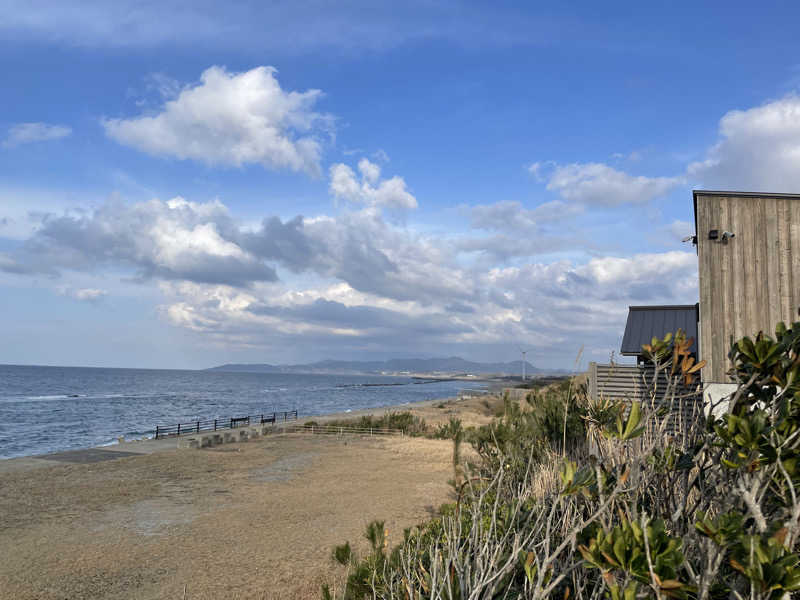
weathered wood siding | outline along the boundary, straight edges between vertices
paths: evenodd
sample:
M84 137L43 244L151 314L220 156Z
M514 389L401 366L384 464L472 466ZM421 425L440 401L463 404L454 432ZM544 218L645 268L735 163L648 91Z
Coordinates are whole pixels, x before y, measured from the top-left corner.
M731 338L736 339L762 331L772 334L778 321L789 323L797 320L800 299L800 196L741 195L711 192L695 192L700 294L700 357L708 362L703 372L703 382L729 382L726 373L730 367L727 356ZM709 240L709 230L732 231L736 235L726 243Z

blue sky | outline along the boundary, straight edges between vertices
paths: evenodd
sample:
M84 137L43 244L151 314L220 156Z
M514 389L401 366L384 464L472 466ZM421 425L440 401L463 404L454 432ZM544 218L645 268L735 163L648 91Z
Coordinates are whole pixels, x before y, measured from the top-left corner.
M696 262L693 250L679 240L692 232L691 188L800 192L800 45L794 32L798 11L791 4L682 3L408 3L346 2L240 3L0 2L0 68L4 74L0 121L0 363L195 368L226 362L294 362L320 359L458 355L477 360L516 360L521 346L535 365L570 368L582 346L584 360L603 360L619 346L628 304L696 302Z

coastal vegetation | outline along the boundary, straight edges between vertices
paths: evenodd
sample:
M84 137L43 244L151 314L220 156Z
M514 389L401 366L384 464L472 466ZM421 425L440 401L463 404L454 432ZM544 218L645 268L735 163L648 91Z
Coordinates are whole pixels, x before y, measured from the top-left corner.
M424 419L408 411L398 412L393 411L380 415L366 415L350 419L341 419L327 420L321 424L330 427L339 427L365 429L392 429L402 431L404 435L417 436L427 435L431 429ZM315 421L309 421L304 424L308 428L321 425Z
M379 520L369 525L367 552L359 556L348 543L333 550L333 559L346 567L342 580L322 588L323 598L467 599L472 598L703 599L783 599L800 590L800 488L800 322L788 329L780 323L773 337L762 334L733 343L729 356L738 387L725 411L704 404L700 395L681 395L677 391L695 382L700 368L688 351L692 344L681 332L654 340L643 349L657 372L647 398L627 404L587 396L584 386L564 384L530 393L524 402L505 402L502 415L485 427L464 431L455 421L440 430L454 439L453 503L442 506L437 517L406 531L392 546L392 535ZM462 440L475 449L468 461L459 457Z

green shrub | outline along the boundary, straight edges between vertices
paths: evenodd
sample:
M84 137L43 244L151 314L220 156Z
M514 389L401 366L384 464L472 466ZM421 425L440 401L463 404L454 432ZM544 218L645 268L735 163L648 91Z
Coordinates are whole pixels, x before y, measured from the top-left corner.
M437 429L433 432L432 437L435 439L454 439L458 436L463 436L463 429L461 420L453 417L451 417L448 423L439 425Z
M456 503L442 508L440 516L405 534L403 542L389 553L382 523L368 529L371 554L352 561L344 598L559 598L630 600L637 598L664 598L783 600L800 592L800 322L789 328L779 324L774 338L761 334L735 342L729 355L738 387L725 416L706 416L700 395L679 396L677 392L693 382L700 367L690 355L691 342L681 332L650 343L644 349L669 382L629 409L616 403L586 399L585 391L564 384L536 393L529 412L506 400L502 416L467 435L479 456L459 492ZM664 407L677 403L689 408L681 431L672 433ZM561 464L553 463L554 449L565 455Z

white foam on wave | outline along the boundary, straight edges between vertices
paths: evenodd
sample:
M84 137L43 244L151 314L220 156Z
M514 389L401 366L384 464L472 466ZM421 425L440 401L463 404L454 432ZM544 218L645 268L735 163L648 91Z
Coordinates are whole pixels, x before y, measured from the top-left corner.
M21 396L5 398L0 399L0 401L14 402L29 401L45 401L71 399L98 399L132 397L145 397L145 395L110 393L101 393L97 394L63 394L43 395Z
M58 394L60 395L49 395L27 396L12 397L0 399L0 401L11 402L38 401L46 401L66 399L80 397L82 396L77 395Z

